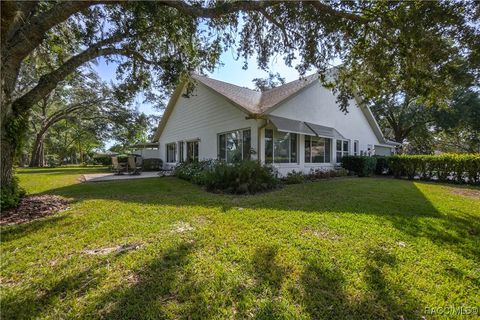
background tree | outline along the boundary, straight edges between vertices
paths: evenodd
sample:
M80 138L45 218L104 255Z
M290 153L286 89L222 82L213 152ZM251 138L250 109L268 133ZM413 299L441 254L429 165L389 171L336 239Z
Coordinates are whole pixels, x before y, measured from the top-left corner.
M255 86L255 90L260 91L265 91L276 87L285 84L285 78L281 77L282 76L278 73L274 73L270 72L267 78L255 78L251 81L253 82Z
M192 70L212 70L218 62L221 51L238 44L238 56L247 59L256 53L258 67L267 69L271 56L282 55L287 65L295 64L301 75L313 67L322 71L328 67L333 58L340 58L344 63L335 82L343 111L354 91L359 88L365 99L381 96L395 88L409 96L419 97L425 105L444 104L451 96L451 84L478 76L479 54L479 8L475 1L437 2L411 1L393 2L251 1L177 1L135 2L79 1L46 2L2 1L1 6L1 86L1 140L2 144L1 179L2 187L11 185L13 157L27 129L29 114L32 108L78 68L99 57L118 62L119 98L129 100L138 90L149 90L155 85L161 94L165 94ZM42 52L41 48L48 48L55 58L51 67L44 69L25 90L18 90L19 74L26 61ZM460 74L456 71L460 65L469 72Z

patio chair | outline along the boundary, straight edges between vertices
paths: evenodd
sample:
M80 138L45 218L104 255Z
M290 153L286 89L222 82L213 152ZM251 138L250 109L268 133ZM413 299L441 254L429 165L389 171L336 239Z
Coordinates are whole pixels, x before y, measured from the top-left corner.
M113 157L112 158L112 164L113 170L116 175L119 175L124 174L122 173L126 171L126 165L123 163L119 163L118 159L119 158L115 156Z
M129 156L128 159L128 165L129 173L132 175L137 175L141 174L142 169L141 162L140 163L141 159L140 157L137 158L140 158L139 164L136 160L137 160L135 156Z

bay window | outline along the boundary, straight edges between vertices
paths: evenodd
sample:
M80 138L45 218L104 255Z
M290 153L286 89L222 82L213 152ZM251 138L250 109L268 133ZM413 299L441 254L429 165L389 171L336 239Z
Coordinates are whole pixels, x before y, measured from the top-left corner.
M288 133L275 131L271 129L265 129L265 163L297 163L297 134L293 133Z
M250 160L251 142L251 129L246 129L244 130L238 130L230 132L224 133L218 135L218 158L225 161L230 163L242 160Z
M336 143L336 154L337 160L336 158L337 163L341 162L343 156L348 156L349 154L349 141L347 140L337 140Z
M176 143L169 143L167 144L166 145L166 162L169 163L175 163L176 161Z
M305 135L305 163L329 163L330 161L331 143L331 139L325 138Z

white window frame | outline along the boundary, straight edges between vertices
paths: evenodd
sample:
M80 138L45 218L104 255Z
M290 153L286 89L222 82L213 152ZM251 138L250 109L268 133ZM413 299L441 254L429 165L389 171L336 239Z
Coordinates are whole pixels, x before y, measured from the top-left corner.
M336 157L336 162L339 163L340 163L342 158L349 155L350 141L351 140L342 139L338 139L337 138L335 147ZM338 149L338 142L341 142L341 150ZM338 154L339 153L341 153L341 157L339 159ZM348 142L347 143L346 149L344 143L344 142Z
M306 138L309 137L310 147L310 158L308 162L306 157L304 157L304 161L306 164L325 163L329 163L332 161L331 156L332 158L331 153L333 141L333 139L327 137L323 137L313 136L304 135L304 155L306 152L305 146ZM324 161L322 162L315 162L311 159L313 159L312 151L311 153L312 147L312 140L314 139L325 139L324 142ZM329 140L329 145L330 147L328 151L326 148L326 140ZM327 156L328 154L329 161L326 161Z
M265 128L264 137L264 153L265 161L267 164L266 150L267 150L265 141L266 139L266 131L268 130L272 130L272 162L267 162L270 163L280 165L298 164L299 162L299 143L300 145L299 137L300 135L296 133L290 132L285 132L281 131L282 134L290 134L289 139L288 158L289 162L275 162L275 139L280 131L277 130L272 128ZM292 156L291 139L292 135L295 135L296 143L296 158L294 162L291 161Z
M354 140L353 149L353 155L356 156L359 154L359 142L358 140Z
M198 146L197 151L196 158L198 159L195 159L195 153L193 156L193 161L199 161L200 159L199 157L200 141L199 139L194 139L196 140L190 140L186 141L186 150L185 157L186 155L186 160L190 160L188 158L188 154L189 150L188 145L190 143L197 143ZM195 147L193 150L195 151Z
M244 141L244 132L246 131L250 131L250 148L248 152L250 152L251 148L252 140L251 128L244 128L240 129L234 130L218 133L217 136L217 158L225 161L228 162L227 159L227 146L225 145L225 152L224 159L220 158L220 136L225 135L225 136L229 134L230 133L237 132L241 133L239 138L240 142L241 156L241 160L245 160L244 147L243 145ZM227 143L226 137L225 139L225 144Z
M166 144L166 163L176 163L177 161L177 144L175 142L171 142ZM174 161L169 161L169 146L173 146L173 155Z
M185 160L185 141L181 140L183 141L178 141L178 147L177 145L178 153L178 162L184 162Z

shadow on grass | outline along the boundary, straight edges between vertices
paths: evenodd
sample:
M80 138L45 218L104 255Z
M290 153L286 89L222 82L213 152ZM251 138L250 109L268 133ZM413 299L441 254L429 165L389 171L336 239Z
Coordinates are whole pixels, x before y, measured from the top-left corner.
M123 181L75 184L66 187L50 190L44 193L63 195L79 201L91 199L110 199L130 203L179 206L199 206L217 208L222 212L226 212L232 208L239 207L255 209L267 209L282 211L319 214L326 212L339 212L363 215L375 215L388 222L405 234L416 237L425 237L440 245L450 245L451 249L471 258L480 255L480 246L473 245L480 240L480 220L476 215L463 212L446 215L438 211L412 181L373 178L342 180L333 180L289 186L276 191L252 196L239 196L208 193L197 186L175 178L154 178L150 179Z

